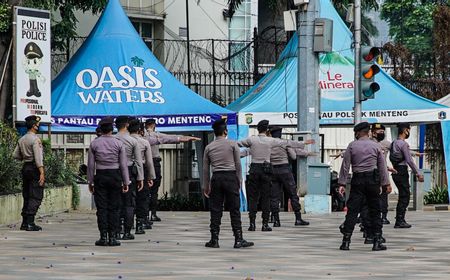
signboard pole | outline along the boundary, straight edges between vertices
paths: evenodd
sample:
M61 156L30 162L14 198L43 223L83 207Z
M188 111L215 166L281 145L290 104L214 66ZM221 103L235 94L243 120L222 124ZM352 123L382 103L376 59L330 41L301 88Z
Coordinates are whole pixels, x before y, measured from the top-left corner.
M354 107L354 123L356 124L361 122L362 118L362 105L360 97L361 81L360 72L361 74L361 0L355 0L355 7L354 5L355 13L355 19L354 23L355 27L354 29L355 49L355 63L354 86L354 98L355 102Z
M13 72L12 83L12 90L13 96L12 101L13 127L14 128L16 128L17 114L17 103L16 82L16 59L17 33L17 8L16 6L14 10L13 29L13 47L12 51L13 57L12 56L13 63L12 68Z

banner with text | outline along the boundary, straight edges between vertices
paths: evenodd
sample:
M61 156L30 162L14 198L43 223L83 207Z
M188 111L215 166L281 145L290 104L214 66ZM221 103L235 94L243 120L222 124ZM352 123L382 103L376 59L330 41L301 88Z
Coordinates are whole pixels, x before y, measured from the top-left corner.
M38 10L20 7L15 7L15 14L16 29L15 36L15 62L16 108L16 117L15 121L23 121L28 115L37 115L41 117L41 122L46 123L51 123L51 56L50 11Z

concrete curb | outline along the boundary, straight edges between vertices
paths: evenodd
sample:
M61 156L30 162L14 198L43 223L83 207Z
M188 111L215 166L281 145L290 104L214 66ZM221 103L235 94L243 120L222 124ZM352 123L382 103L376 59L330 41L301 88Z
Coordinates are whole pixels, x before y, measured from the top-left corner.
M443 204L441 205L424 205L423 210L424 211L450 211L450 205Z

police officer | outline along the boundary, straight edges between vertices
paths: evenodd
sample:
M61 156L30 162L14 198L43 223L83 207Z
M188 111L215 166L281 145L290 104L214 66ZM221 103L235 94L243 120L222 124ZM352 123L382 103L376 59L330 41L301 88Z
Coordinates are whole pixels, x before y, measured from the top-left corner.
M22 216L23 220L21 225L20 230L33 231L39 231L43 229L34 223L35 216L41 204L43 198L45 177L44 173L43 154L43 150L42 143L39 137L36 135L39 130L41 117L32 115L25 118L27 130L27 134L20 138L14 152L14 158L24 162L22 169L22 180L23 184L22 188L23 201Z
M297 188L289 162L289 158L295 159L298 157L295 149L285 147L285 146L278 145L273 147L271 151L270 160L273 166L273 174L271 180L271 197L270 206L274 221L274 227L281 227L279 215L281 199L284 190L287 194L291 201L291 204L295 214L295 226L305 226L310 224L301 218L301 206L299 202L299 197L297 193ZM280 139L282 135L282 127L272 127L270 130L270 135L274 138ZM304 146L298 153L302 152L306 156L310 154L307 151L303 150ZM314 140L307 140L304 144L312 144Z
M129 124L128 130L129 130L131 136L137 140L143 162L144 176L144 186L142 190L137 192L136 197L136 233L142 232L143 229L152 229L151 222L147 218L149 211L149 195L150 189L153 185L153 180L156 178L153 164L153 160L150 143L142 137L140 133L141 127L141 122L137 119L132 119Z
M159 145L164 144L178 144L182 142L194 141L201 140L200 138L188 136L170 135L162 133L156 131L156 119L147 119L145 123L145 127L147 132L146 140L147 139L151 145L154 166L156 175L156 179L154 180L152 188L150 190L150 207L151 215L150 220L154 222L159 222L162 220L157 216L158 200L158 193L162 178L161 173L161 158L159 150Z
M249 242L243 239L240 212L240 187L242 182L242 178L239 148L235 142L227 139L228 132L226 122L223 118L214 122L212 126L216 139L205 148L203 162L203 173L204 195L210 198L210 207L211 221L210 226L211 240L205 244L206 247L219 248L219 233L224 204L225 199L229 208L232 228L235 238L234 248L250 247L255 243ZM210 166L211 165L213 174L210 181Z
M112 136L114 119L111 117L104 117L99 124L103 135L95 139L91 142L88 155L88 166L87 175L90 192L93 194L97 210L97 218L98 228L100 232L100 239L94 243L98 246L120 246L120 242L116 240L120 223L120 207L121 193L128 193L128 186L130 182L125 148L122 142Z
M393 174L392 175L393 180L398 189L399 193L398 202L396 210L396 219L395 228L409 228L412 226L405 221L405 216L406 210L409 204L410 196L410 188L408 166L409 165L419 182L423 182L424 178L417 167L412 158L412 155L408 144L405 140L409 138L410 134L410 123L400 123L398 126L398 138L394 140L390 148L390 161L392 162L393 166L397 173Z
M247 187L247 196L248 200L250 225L248 229L250 231L255 231L256 227L255 223L258 203L260 200L262 212L262 231L272 231L272 228L268 225L270 212L270 191L271 177L273 172L270 160L271 151L274 146L281 146L285 148L289 147L296 148L301 148L303 143L298 142L272 138L267 136L269 125L269 120L263 120L258 123L257 128L259 134L237 142L239 146L249 148L249 152L251 156L251 162Z
M129 171L131 183L129 186L129 191L122 194L122 216L124 220L124 226L123 224L124 233L121 238L124 240L134 240L134 235L130 233L133 226L136 203L136 192L143 190L143 185L144 175L142 162L142 156L140 148L136 139L130 136L128 129L130 118L127 116L118 116L115 121L118 132L115 137L122 142L125 148L127 159L127 163ZM136 234L146 234L141 224L136 224Z
M380 145L369 139L369 135L370 125L366 122L358 123L354 128L355 136L356 140L350 143L344 154L344 160L341 167L339 179L339 184L342 191L346 184L350 167L352 168L353 174L351 184L351 190L349 199L347 203L348 210L344 224L339 229L344 236L340 250L349 250L353 230L357 221L357 216L365 199L367 202L369 209L370 231L374 233L373 246L372 251L386 250L386 246L382 245L382 226L380 204L380 196L381 190L380 186L390 189L387 169L384 157Z

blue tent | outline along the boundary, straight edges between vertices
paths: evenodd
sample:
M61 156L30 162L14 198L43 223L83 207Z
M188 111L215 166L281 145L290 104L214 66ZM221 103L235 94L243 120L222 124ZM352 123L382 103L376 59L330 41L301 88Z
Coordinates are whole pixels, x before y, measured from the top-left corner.
M240 98L231 104L227 108L239 113L238 124L243 125L254 125L262 119L269 119L273 125L297 125L297 72L298 62L297 58L298 42L298 37L294 36L286 47L275 67L267 74L253 87ZM320 0L320 17L333 19L333 52L320 56L319 85L321 92L321 125L353 124L354 90L354 70L353 53L351 49L352 35L338 14L329 0ZM402 86L382 70L376 77L376 81L380 84L381 88L374 99L363 102L363 119L372 122L392 123L403 122L437 122L447 113L448 107L431 101L415 94Z
M160 130L173 131L198 131L209 130L213 121L224 116L228 117L228 125L236 125L236 114L213 103L198 95L182 84L166 70L149 50L129 20L118 0L110 0L105 10L86 41L64 69L53 82L52 89L52 131L63 132L93 132L99 120L104 116L132 115L143 119L156 117Z

